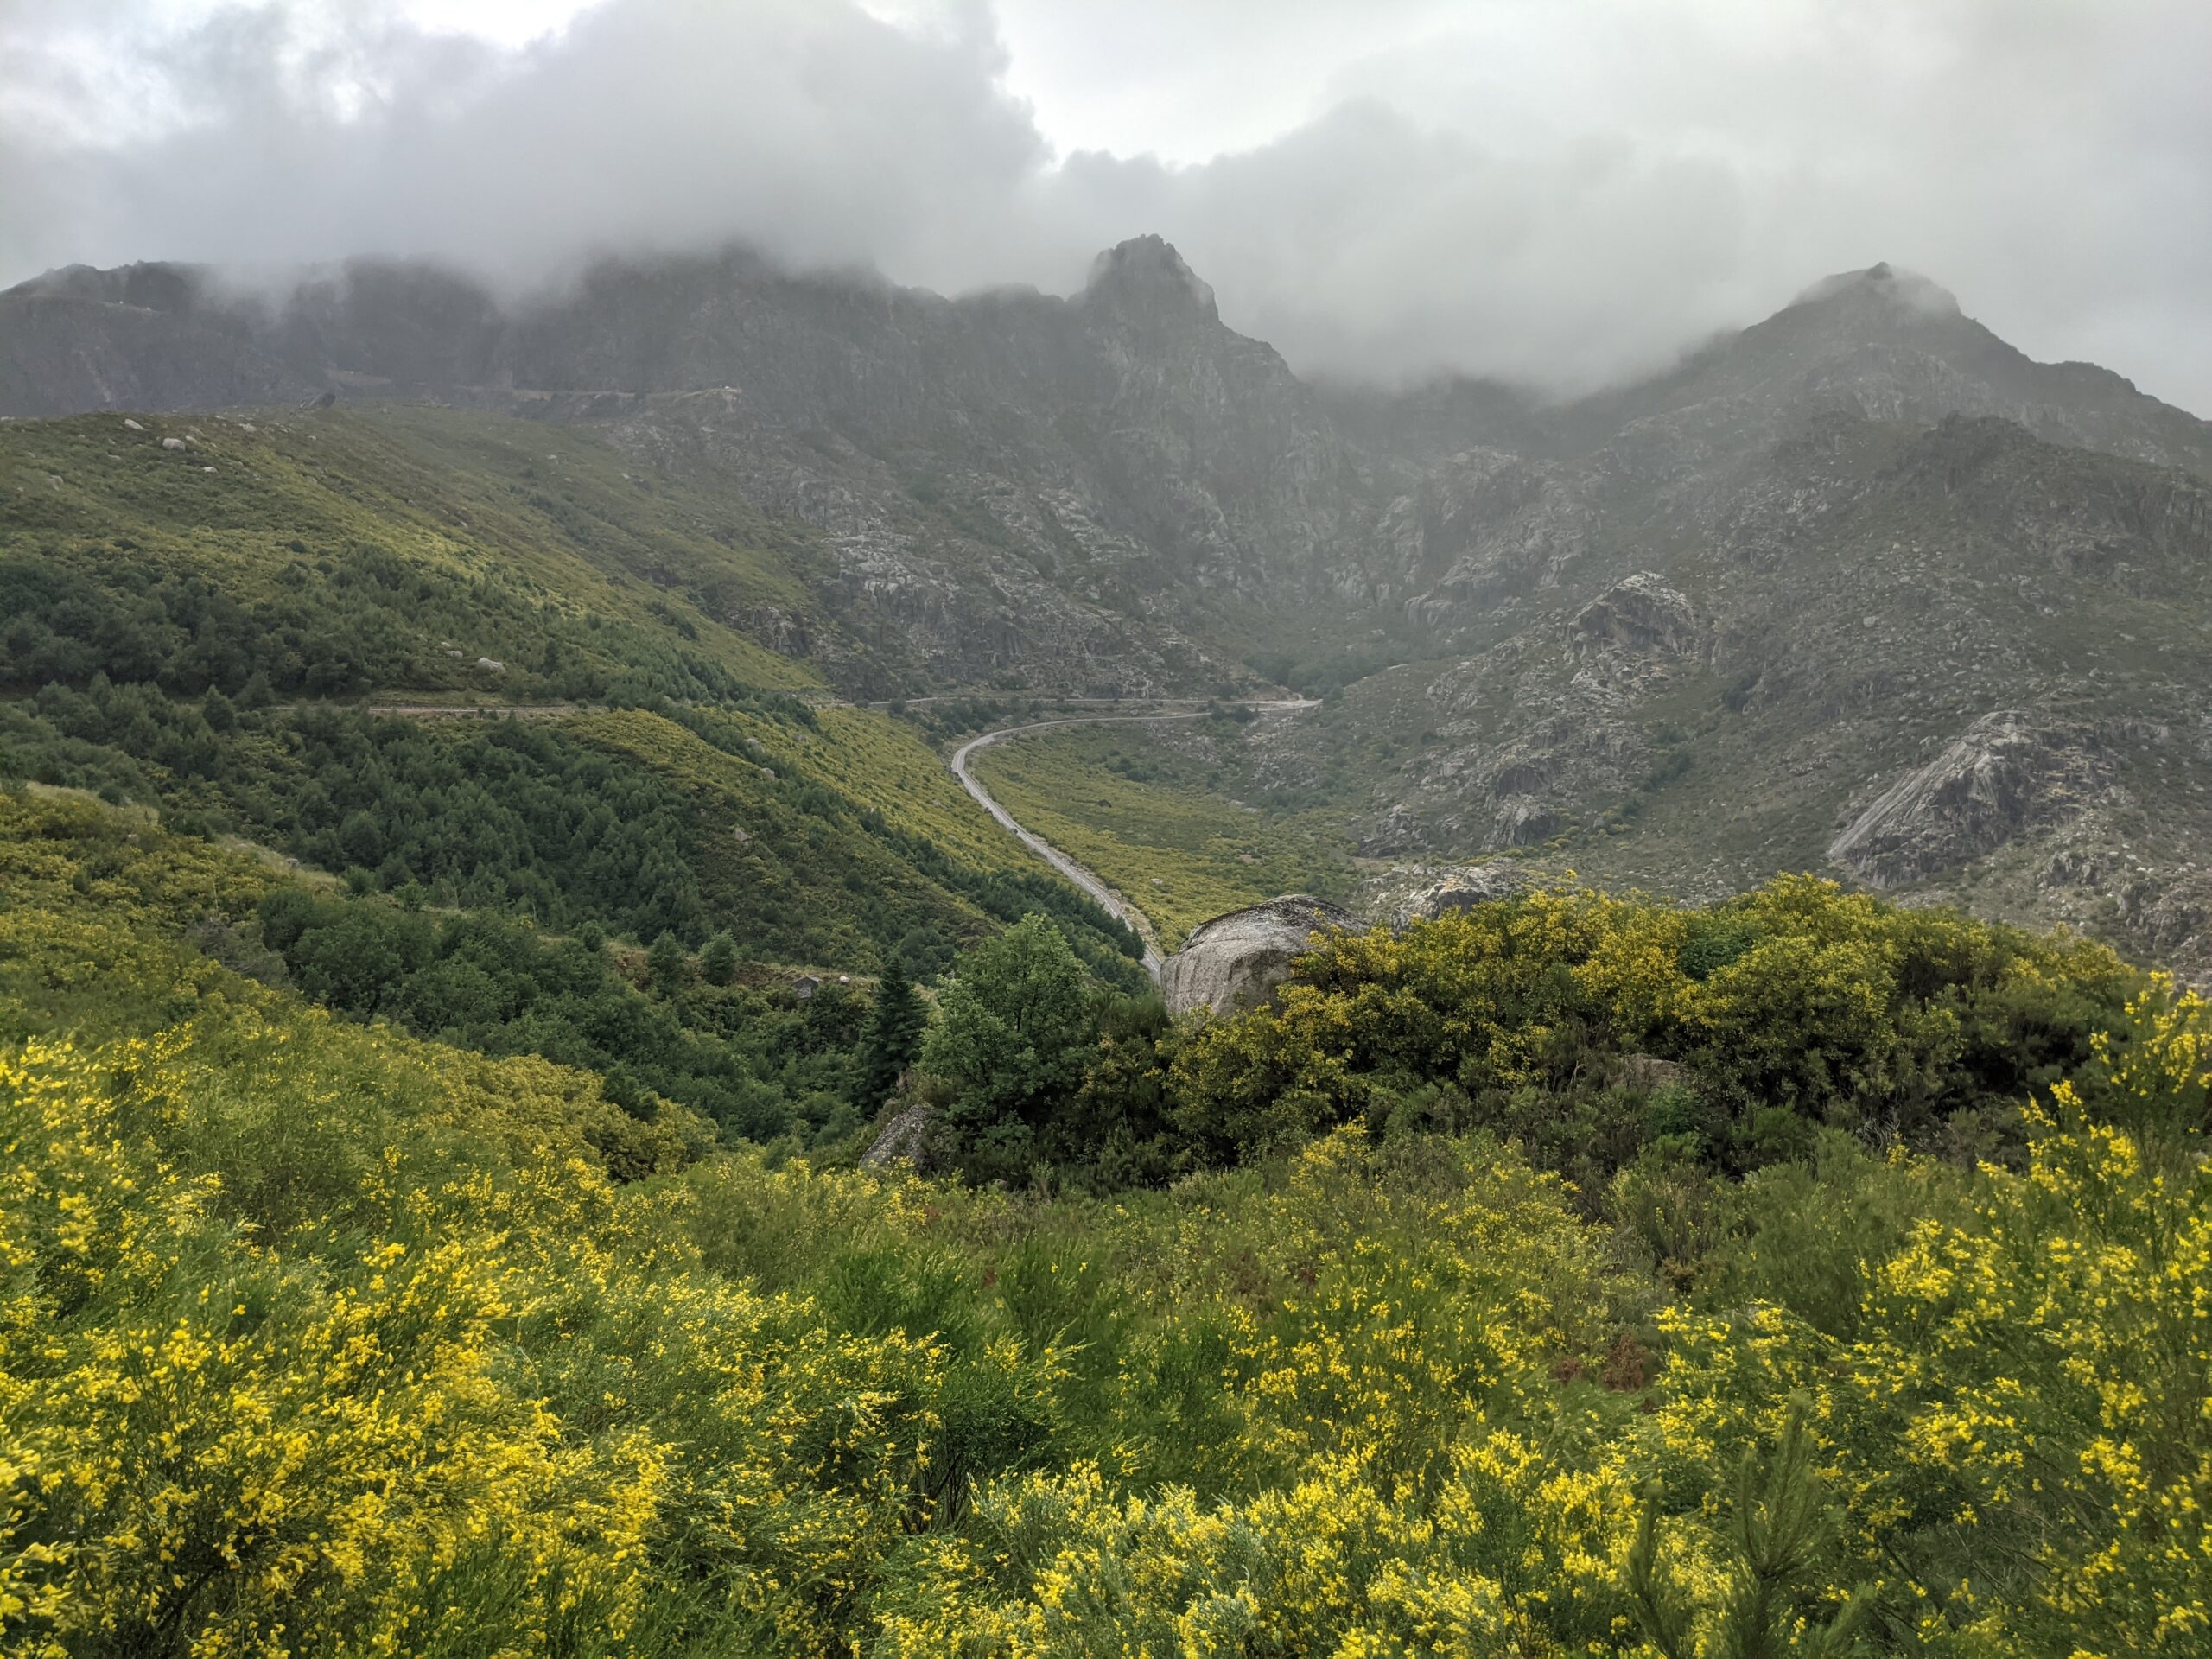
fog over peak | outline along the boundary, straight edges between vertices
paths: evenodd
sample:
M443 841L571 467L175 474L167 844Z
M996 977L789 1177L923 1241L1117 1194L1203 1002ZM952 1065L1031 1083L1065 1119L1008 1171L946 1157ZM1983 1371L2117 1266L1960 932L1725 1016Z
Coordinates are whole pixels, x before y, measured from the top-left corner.
M601 0L520 49L424 25L397 4L177 3L87 8L67 0L11 0L0 34L0 283L63 264L174 258L264 272L359 255L436 258L520 293L599 257L747 245L798 268L857 265L948 293L1016 282L1077 293L1100 251L1145 232L1173 243L1231 326L1274 342L1303 373L1391 382L1465 372L1572 391L1658 368L1700 338L1789 304L1816 274L1894 260L1901 302L1949 296L2035 356L2097 359L2167 398L2212 412L2211 8L2187 0L2088 7L2006 0L1872 0L1843 12L1820 0L1462 3L1377 0L1357 41L1342 10L1284 4L929 0ZM1272 137L1192 162L1055 141L1044 105L1020 96L1016 47L1050 29L1103 30L1096 83L1308 108ZM1303 90L1281 84L1302 29L1319 53Z

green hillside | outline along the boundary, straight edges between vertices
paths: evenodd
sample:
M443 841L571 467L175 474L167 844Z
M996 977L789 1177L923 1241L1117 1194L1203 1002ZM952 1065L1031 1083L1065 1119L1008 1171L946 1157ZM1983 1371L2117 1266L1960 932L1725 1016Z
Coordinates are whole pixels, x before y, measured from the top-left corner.
M210 956L315 896L264 861L84 801L0 797L0 1138L13 1150L0 1184L0 1629L26 1652L340 1652L615 1654L1586 1652L2192 1653L2207 1623L2209 1167L2201 1154L2212 1015L2087 948L1897 912L1807 884L1716 913L1561 897L1340 946L1309 968L1283 1014L1203 1027L1173 1067L1213 1128L1268 1066L1314 1067L1338 1127L1156 1191L1045 1194L719 1151L695 1114L542 1058L499 1058L328 1014ZM1571 1185L1481 1125L1485 1103L1567 1086L1607 1041L1736 1063L1788 1065L1802 1106L1878 1098L1881 1065L2039 1098L1979 1166L1832 1133L1734 1181L1696 1150L1714 1126L1679 1083L1619 1093L1646 1143L1602 1188ZM1142 1098L1109 1021L1083 1086L1094 1100ZM1479 1058L1456 1126L1418 1070L1456 1064L1440 1033ZM1986 1072L1986 1044L2043 1070Z
M738 1136L842 1147L868 1122L887 1084L863 1055L866 987L884 971L935 977L958 951L1033 911L1052 915L1095 977L1125 989L1141 982L1135 937L1028 855L958 791L913 727L864 709L816 709L791 693L820 686L807 664L769 652L715 618L810 615L795 568L806 545L738 501L628 475L612 449L578 433L454 411L391 408L359 414L137 423L108 416L0 428L0 592L9 602L0 721L0 781L97 794L185 834L225 839L329 883L320 897L210 932L216 953L354 1017L380 1017L493 1054L534 1053L604 1071L624 1101L675 1100ZM673 988L647 965L653 947L689 963ZM802 1006L791 988L804 974L825 986Z
M932 962L1035 903L1065 911L1085 950L1110 974L1121 930L1045 874L956 791L911 729L861 711L838 712L830 728L788 693L821 685L809 664L766 650L728 623L772 614L827 632L796 572L808 543L731 497L633 474L602 441L564 429L426 407L135 423L111 416L0 427L0 596L7 616L0 681L22 695L0 707L0 772L181 811L188 822L270 845L366 890L522 915L554 928L594 922L645 944L667 931L691 947L728 930L752 957L870 973L909 934ZM423 713L459 702L530 715L528 723L379 719L379 707ZM925 773L940 803L918 817L908 807Z
M1236 781L1228 766L1244 760L1240 722L1226 715L1204 723L1081 727L1033 733L981 750L970 762L975 775L1021 822L1103 877L1144 912L1169 950L1194 926L1217 915L1285 893L1302 890L1339 898L1350 884L1350 842L1315 817L1269 812L1230 793Z
M765 649L733 624L771 608L807 618L810 601L792 571L805 540L771 524L736 498L633 473L604 442L580 430L426 407L186 417L96 416L0 426L0 575L6 683L32 690L49 680L79 683L97 670L188 696L214 687L236 696L259 674L280 698L397 692L519 700L600 696L620 684L683 696L821 684L810 667Z

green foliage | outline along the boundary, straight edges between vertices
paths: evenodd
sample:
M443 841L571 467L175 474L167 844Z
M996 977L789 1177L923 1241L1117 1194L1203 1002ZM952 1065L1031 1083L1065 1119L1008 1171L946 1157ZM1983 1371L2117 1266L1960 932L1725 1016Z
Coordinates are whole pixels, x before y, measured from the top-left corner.
M484 1630L523 1649L671 1653L1515 1652L2194 1656L2212 1623L2202 1496L2212 1478L2212 1360L2202 1310L2212 1264L2212 1167L2202 1156L2212 1012L2168 985L2140 986L2106 1040L2024 1117L2023 1167L1967 1166L1827 1132L1813 1157L1734 1181L1678 1154L1638 1160L1607 1192L1608 1215L1490 1135L1433 1129L1460 1107L1402 1085L1386 1134L1343 1127L1287 1155L1107 1198L1014 1192L716 1150L672 1100L641 1122L611 1078L336 1019L211 961L193 940L247 957L260 916L305 965L328 931L332 974L430 942L422 974L518 961L527 930L299 889L280 868L80 801L0 799L0 1007L32 1043L0 1052L0 1135L16 1149L0 1180L0 1620L13 1647L326 1650L375 1639L400 1652L477 1653ZM1034 920L956 976L1047 1050L1081 1034L1084 1077L1033 1132L1048 1157L1087 1100L1139 1146L1188 1045L1148 1001L1100 998ZM864 1020L832 982L789 1019L849 1046ZM671 1018L725 995L696 986L625 1005ZM1670 1287L1618 1249L1645 1235L1669 1240ZM1499 1054L1549 1052L1531 1029L1497 1021ZM610 973L606 955L550 939L534 948ZM1681 938L1663 928L1636 960L1676 964ZM1851 934L1817 904L1806 931Z
M903 962L896 960L880 981L876 999L869 1014L858 1057L855 1102L862 1113L873 1114L892 1096L902 1075L919 1053L926 1014Z
M2114 1023L2139 977L2101 947L1888 906L1808 878L1788 878L1705 912L1586 893L1542 892L1389 933L1341 935L1300 962L1274 1007L1203 1027L1175 1058L1176 1120L1203 1154L1217 1159L1298 1141L1346 1120L1385 1124L1406 1101L1445 1128L1486 1126L1523 1136L1535 1155L1594 1190L1650 1144L1663 1143L1738 1171L1807 1154L1821 1124L1934 1147L1986 1133L2018 1138L2017 1104L2027 1090L2090 1076L2094 1033Z
M673 932L664 931L654 941L646 956L646 971L653 990L664 995L673 995L689 982L690 967L690 957L682 942Z
M1664 1659L1690 1659L1694 1652L1710 1652L1724 1659L1839 1659L1854 1650L1854 1634L1872 1605L1867 1586L1855 1586L1832 1613L1817 1607L1808 1615L1797 1605L1821 1566L1833 1522L1820 1490L1802 1402L1792 1402L1769 1468L1762 1474L1753 1451L1747 1449L1738 1466L1731 1507L1729 1537L1736 1556L1726 1595L1707 1618L1714 1630L1707 1644L1698 1646L1691 1639L1694 1615L1689 1607L1677 1605L1659 1569L1656 1495L1647 1499L1626 1566L1626 1582L1639 1627Z
M921 1046L920 1068L967 1162L981 1173L1026 1174L1034 1155L1037 1127L1052 1107L1076 1089L1096 1033L1080 966L1058 930L1042 915L1030 917L963 955Z
M736 944L731 934L726 930L709 937L701 953L701 975L707 983L718 987L729 985L735 977L738 958Z
M692 1107L733 1135L766 1142L792 1136L809 1142L845 1132L832 1122L855 1077L852 1036L828 1001L802 1011L774 988L723 986L689 992L689 960L670 936L659 968L646 964L653 996L630 985L603 951L580 941L547 938L524 925L472 912L433 918L374 898L344 899L282 884L260 901L261 937L305 994L345 1014L388 1018L413 1030L493 1054L531 1053L605 1072L625 1108L650 1116L655 1095Z

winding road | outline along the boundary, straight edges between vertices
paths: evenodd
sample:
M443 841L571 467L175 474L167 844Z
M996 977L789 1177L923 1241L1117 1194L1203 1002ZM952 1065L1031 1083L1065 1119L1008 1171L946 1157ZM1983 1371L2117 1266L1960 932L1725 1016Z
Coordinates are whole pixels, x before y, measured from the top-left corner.
M1142 941L1144 969L1156 983L1165 963L1152 925L1139 908L1092 871L1019 822L972 774L969 764L977 752L1021 734L1054 728L1109 723L1149 723L1205 718L1220 708L1241 707L1262 713L1294 713L1319 706L1316 699L1291 698L1217 703L1213 707L1163 712L1070 716L1031 721L988 731L962 744L950 757L949 767L964 791L1004 828L1111 914L1128 925Z

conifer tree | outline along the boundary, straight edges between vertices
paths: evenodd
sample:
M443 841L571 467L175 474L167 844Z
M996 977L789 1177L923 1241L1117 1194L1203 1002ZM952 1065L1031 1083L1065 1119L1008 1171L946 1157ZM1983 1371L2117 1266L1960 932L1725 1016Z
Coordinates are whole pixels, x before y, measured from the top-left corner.
M900 1076L918 1052L925 1013L915 991L911 972L904 957L894 957L886 966L860 1047L860 1077L855 1102L865 1112L878 1110L896 1087Z
M689 966L689 957L681 942L672 931L664 930L648 950L647 969L652 988L664 995L671 995L680 987Z

